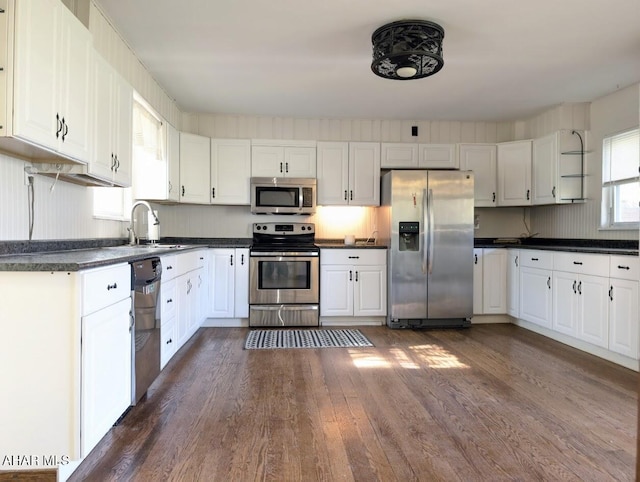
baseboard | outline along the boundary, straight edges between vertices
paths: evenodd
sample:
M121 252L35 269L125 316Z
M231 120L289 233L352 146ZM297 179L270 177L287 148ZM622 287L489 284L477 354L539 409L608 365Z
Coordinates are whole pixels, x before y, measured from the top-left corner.
M508 323L512 322L512 318L508 315L504 314L492 314L488 315L474 315L471 319L471 325L478 324L487 324L504 323Z
M386 324L386 317L320 317L320 325L323 326L380 326Z
M547 337L559 342L622 366L637 372L640 371L639 361L634 359L611 351L606 349L555 331L521 319L511 318L512 322L516 325Z
M208 318L204 320L201 326L204 327L249 327L249 322L248 318L234 318L230 319L218 318Z

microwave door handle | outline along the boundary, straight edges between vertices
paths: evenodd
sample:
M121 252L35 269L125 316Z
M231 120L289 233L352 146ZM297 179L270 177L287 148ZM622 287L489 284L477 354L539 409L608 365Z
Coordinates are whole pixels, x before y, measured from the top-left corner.
M298 206L301 211L303 208L303 196L304 188L301 187L297 190L299 191L298 202Z
M421 245L420 247L422 251L421 267L424 274L427 274L428 252L428 208L427 191L428 190L424 189L422 195L422 230L423 232Z

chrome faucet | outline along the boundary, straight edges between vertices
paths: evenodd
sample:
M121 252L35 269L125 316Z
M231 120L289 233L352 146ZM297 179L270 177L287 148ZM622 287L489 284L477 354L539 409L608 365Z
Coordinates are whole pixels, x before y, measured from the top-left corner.
M153 225L159 225L160 221L154 212L150 204L146 201L136 201L132 206L130 216L130 225L127 229L129 232L129 244L132 245L138 244L139 240L135 232L134 227L134 212L136 207L140 205L144 205L148 210L151 214L154 220ZM152 236L148 236L149 238Z

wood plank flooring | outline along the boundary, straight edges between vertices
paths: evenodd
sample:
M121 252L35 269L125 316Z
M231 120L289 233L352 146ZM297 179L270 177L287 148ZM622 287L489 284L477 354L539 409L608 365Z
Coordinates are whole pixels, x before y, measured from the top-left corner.
M100 443L69 480L202 481L540 481L622 481L635 479L638 374L513 325L476 325L464 330L411 331L372 327L360 328L376 347L349 349L243 350L247 328L202 328L177 354L150 389L146 400L135 407Z

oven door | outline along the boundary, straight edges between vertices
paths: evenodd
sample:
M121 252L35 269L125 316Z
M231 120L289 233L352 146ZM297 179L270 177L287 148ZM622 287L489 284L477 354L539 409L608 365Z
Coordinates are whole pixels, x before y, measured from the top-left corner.
M252 253L250 257L250 269L249 278L250 282L249 297L250 304L319 304L319 259L317 253L293 256L275 252L277 253Z

